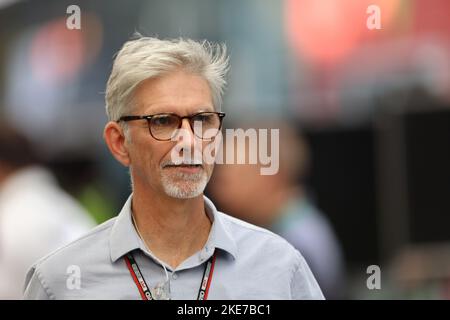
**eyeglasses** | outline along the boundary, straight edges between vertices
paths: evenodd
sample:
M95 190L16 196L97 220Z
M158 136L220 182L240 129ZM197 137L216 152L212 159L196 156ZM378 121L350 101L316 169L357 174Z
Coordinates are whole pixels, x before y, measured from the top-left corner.
M164 113L151 115L135 116L121 116L117 122L124 121L145 120L147 121L150 134L154 139L161 141L166 141L170 140L176 136L178 129L181 128L183 119L188 119L192 130L197 137L203 140L212 140L220 131L225 113L219 112L201 112L191 115L182 117L173 113Z

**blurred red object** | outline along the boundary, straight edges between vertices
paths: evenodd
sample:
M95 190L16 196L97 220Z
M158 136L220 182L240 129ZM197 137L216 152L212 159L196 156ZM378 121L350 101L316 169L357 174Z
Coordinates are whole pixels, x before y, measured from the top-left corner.
M389 33L389 27L394 20L402 2L398 0L350 0L346 1L332 0L323 1L319 0L287 0L285 10L286 30L289 41L297 54L316 63L329 65L334 64L346 57L366 38L376 35L385 35ZM371 5L378 5L381 11L381 19L383 32L371 32L367 27L367 20L369 16L366 9Z

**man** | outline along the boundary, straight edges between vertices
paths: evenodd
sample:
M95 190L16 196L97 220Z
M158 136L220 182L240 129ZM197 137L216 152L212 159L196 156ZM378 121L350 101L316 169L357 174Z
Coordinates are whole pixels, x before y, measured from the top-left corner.
M129 167L133 192L118 216L99 226L83 238L42 259L33 266L28 275L25 295L27 299L305 299L324 299L321 291L301 254L283 239L270 232L217 211L212 202L202 195L213 169L213 163L206 161L206 150L220 139L221 122L224 114L219 112L228 64L225 46L213 45L207 42L198 43L192 40L164 40L142 37L126 43L116 57L106 90L107 113L110 120L104 129L104 138L113 156L123 165Z
M20 132L5 123L0 123L0 299L21 299L23 292L22 287L28 269L37 259L78 238L94 227L95 223L84 209L70 196L59 187L54 176L45 168L38 164L37 157L30 142Z

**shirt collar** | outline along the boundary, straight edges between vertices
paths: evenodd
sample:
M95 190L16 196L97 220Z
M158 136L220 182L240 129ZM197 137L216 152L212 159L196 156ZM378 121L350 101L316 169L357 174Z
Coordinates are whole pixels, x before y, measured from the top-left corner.
M209 244L213 247L221 249L229 253L235 260L237 257L237 247L236 242L232 236L230 231L227 227L224 221L224 214L217 211L212 201L205 196L203 196L205 205L205 209L208 216L212 222L212 225L209 238L207 242Z
M139 248L141 248L141 241L133 225L131 215L131 209L132 195L130 195L114 223L110 235L110 252L112 261L114 262L129 252ZM235 260L237 256L237 246L223 220L223 213L218 212L211 200L204 196L203 195L206 213L212 222L210 234L206 245L223 250L231 255Z

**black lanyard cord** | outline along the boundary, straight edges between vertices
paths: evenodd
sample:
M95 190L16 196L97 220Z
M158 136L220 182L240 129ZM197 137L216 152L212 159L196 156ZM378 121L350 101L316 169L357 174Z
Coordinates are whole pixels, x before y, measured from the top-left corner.
M143 300L155 300L150 291L149 287L146 282L140 270L138 265L131 252L129 252L124 258L128 269L133 280L134 281ZM214 252L213 256L210 257L206 263L204 271L202 280L200 286L198 295L197 300L205 300L207 299L215 265L216 256L216 252Z

